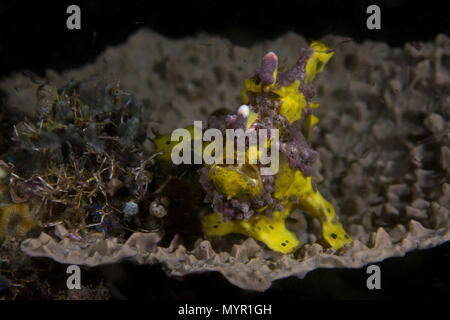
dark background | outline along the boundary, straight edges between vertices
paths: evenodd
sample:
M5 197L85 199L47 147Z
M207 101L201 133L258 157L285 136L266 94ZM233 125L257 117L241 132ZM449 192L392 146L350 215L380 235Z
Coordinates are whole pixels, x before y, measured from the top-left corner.
M286 303L290 310L296 310L292 302L300 300L337 299L391 300L395 299L408 300L436 300L444 299L448 301L450 297L450 241L445 244L428 250L419 250L408 253L405 257L391 258L376 264L380 267L381 275L381 290L369 290L366 285L367 279L370 275L366 273L366 267L359 269L318 269L311 272L303 279L292 277L275 281L270 289L262 293L245 291L233 286L218 273L210 273L198 275L192 275L179 280L168 278L159 266L138 266L128 263L118 265L101 267L90 271L93 284L98 274L111 286L113 294L118 294L115 298L164 300L185 300L201 302L218 303L234 302L249 303ZM81 273L87 275L87 269Z
M168 37L179 38L205 32L226 37L235 43L247 46L262 40L275 38L288 31L294 31L310 39L316 39L330 33L347 36L358 42L368 39L383 41L391 45L401 47L405 42L433 40L438 33L449 33L448 13L443 1L408 1L404 0L374 1L363 0L357 1L319 1L307 0L285 1L183 1L178 2L165 0L121 1L114 0L110 1L7 1L0 3L0 54L1 76L17 70L26 69L42 75L46 67L60 71L67 68L74 68L95 60L96 56L108 46L115 45L124 41L132 33L139 28L148 27ZM366 8L371 4L378 4L381 9L382 30L367 30L366 25ZM78 4L81 9L81 30L67 30L66 25L66 8L71 4Z
M59 71L69 68L75 68L93 61L106 47L121 43L138 28L148 27L170 38L180 38L204 32L229 38L233 43L248 46L258 41L275 38L288 31L294 31L310 39L316 39L329 33L348 36L358 43L368 39L386 42L391 46L402 47L406 42L421 41L432 41L438 33L449 33L448 12L441 1L412 2L404 0L382 1L295 1L249 2L243 3L228 1L186 1L179 3L164 1L70 1L46 2L2 1L0 6L0 79L16 71L29 70L41 76L47 67ZM182 281L167 278L159 267L149 267L124 264L88 270L93 280L100 275L115 286L120 295L115 297L161 299L205 299L215 303L219 299L232 297L252 301L278 301L290 299L342 298L346 299L399 298L450 298L450 243L437 248L409 253L405 258L395 258L379 263L382 273L382 290L368 291L365 285L367 276L365 269L351 270L317 270L311 273L303 280L291 278L278 281L264 294L243 291L229 284L218 274L194 275ZM66 30L66 7L71 4L78 4L82 10L81 30ZM381 8L381 30L367 30L366 25L366 7L371 4L378 4ZM125 276L117 279L119 273Z

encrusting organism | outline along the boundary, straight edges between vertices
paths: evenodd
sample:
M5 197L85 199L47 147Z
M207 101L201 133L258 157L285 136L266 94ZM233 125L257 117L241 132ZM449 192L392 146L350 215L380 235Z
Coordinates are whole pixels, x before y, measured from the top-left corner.
M25 203L12 203L11 198L8 180L9 176L8 172L5 167L7 167L4 162L0 161L0 243L6 240L22 240L32 235L35 230L38 235L38 226L30 212L30 206Z
M3 241L5 239L13 239L22 240L26 238L34 230L38 230L37 224L35 222L30 213L30 210L28 204L12 204L0 208L0 241Z
M237 114L220 117L210 117L209 128L217 128L223 132L227 129L243 129L244 131L265 129L269 130L274 128L279 130L280 169L276 175L260 175L261 163L253 164L224 164L217 162L200 169L200 181L206 192L205 202L210 203L215 212L204 216L201 220L204 233L209 236L222 236L233 233L240 233L264 242L270 249L284 253L290 253L299 247L300 243L295 233L286 228L285 220L294 209L299 209L319 219L322 225L323 238L330 246L337 250L353 241L339 223L333 205L322 196L311 179L315 169L310 165L318 157L318 153L309 146L308 142L318 119L312 112L319 104L310 100L315 96L315 89L311 82L322 70L335 52L323 43L315 41L308 49L303 49L297 62L290 70L285 71L278 67L278 57L272 51L264 56L259 72L255 76L245 80L245 87L241 92L245 104L240 107ZM169 158L170 152L174 145L169 142L169 135L156 138L157 151L165 153L163 159ZM247 144L245 158L258 157L258 150ZM273 143L270 137L266 141L258 141L268 146Z

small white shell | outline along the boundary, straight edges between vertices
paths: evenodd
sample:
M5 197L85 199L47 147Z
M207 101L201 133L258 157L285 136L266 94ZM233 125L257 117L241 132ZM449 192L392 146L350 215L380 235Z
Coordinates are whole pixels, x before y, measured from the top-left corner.
M246 105L241 105L238 109L238 113L244 117L247 118L250 112L250 110L248 106Z

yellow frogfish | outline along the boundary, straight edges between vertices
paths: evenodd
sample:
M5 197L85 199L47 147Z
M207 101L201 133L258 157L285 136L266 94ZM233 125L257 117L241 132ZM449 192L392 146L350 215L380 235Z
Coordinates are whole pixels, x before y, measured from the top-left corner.
M222 236L234 233L246 235L262 242L272 250L286 254L294 252L301 244L296 234L286 227L286 219L296 208L320 220L323 240L337 251L353 241L339 222L333 205L321 195L311 177L315 173L312 164L318 157L318 153L311 149L308 142L319 120L312 112L320 105L312 100L316 93L312 82L316 75L321 72L335 52L321 42L316 41L311 43L309 48L301 50L300 57L292 68L288 70L278 66L278 58L275 53L269 52L263 57L261 66L254 76L244 80L245 87L241 92L244 104L239 108L237 114L221 116L212 116L209 120L209 129L197 135L193 126L188 128L189 145L201 138L200 149L193 152L203 153L203 160L207 159L205 153L214 156L200 170L200 181L206 192L205 202L210 203L213 211L201 218L203 232L208 236ZM179 151L181 145L171 140L171 134L154 139L161 160L167 161L174 150Z

